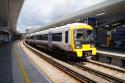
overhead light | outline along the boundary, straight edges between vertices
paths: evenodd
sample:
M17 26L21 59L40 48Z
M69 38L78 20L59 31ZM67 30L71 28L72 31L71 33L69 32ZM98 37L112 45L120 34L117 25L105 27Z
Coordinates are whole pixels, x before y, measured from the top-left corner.
M116 26L120 24L121 23L114 23L116 24L112 24L112 26Z
M100 16L105 14L107 13L98 13L100 14L96 14L96 16Z
M109 27L109 25L105 25L104 27Z
M60 25L64 25L64 23L63 23Z
M82 19L77 19L74 21L80 21Z

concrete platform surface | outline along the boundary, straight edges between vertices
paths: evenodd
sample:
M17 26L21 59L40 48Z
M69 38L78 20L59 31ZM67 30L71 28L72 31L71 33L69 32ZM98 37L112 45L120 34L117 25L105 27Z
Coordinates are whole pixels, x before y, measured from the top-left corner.
M29 59L23 51L18 45L18 41L14 41L16 42L12 42L1 44L0 45L0 83L51 83L51 81L40 71L39 70Z
M125 53L115 52L117 51L104 50L97 50L97 54L100 54L104 56L115 57L122 59L125 59Z

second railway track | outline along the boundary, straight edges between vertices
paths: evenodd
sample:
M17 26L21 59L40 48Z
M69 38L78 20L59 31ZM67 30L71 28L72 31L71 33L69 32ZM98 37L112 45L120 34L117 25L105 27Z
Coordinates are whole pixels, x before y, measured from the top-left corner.
M82 64L84 63L79 63L69 62L69 64L73 65L85 71L87 71L95 75L105 79L113 83L125 83L125 78L124 80L125 75L125 71L124 70L120 70L114 69L110 67L100 64L90 61L91 62L86 63L86 65ZM114 75L119 74L119 73L123 75L123 76L124 77L120 78L116 76L114 76ZM104 72L103 73L102 68L98 68L100 67L104 67L103 70L106 71L106 72ZM112 73L112 75L107 73L105 73L108 72L111 72ZM113 70L115 72L113 73L112 72ZM95 65L97 66L94 66ZM108 70L110 71L107 71Z

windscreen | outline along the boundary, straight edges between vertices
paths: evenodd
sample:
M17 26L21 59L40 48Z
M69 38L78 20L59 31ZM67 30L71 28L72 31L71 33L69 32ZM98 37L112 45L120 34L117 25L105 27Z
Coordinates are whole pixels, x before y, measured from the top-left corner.
M74 37L75 35L74 39L75 37L75 42L78 43L82 44L85 43L92 43L94 41L93 38L93 34L92 30L88 30L80 29L76 29L78 30L74 30Z

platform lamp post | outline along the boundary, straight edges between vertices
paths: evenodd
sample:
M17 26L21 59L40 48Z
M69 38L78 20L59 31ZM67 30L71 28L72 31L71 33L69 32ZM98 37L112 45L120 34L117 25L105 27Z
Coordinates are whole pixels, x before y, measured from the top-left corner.
M97 34L98 22L96 18L95 30L95 35L96 45L97 43Z

